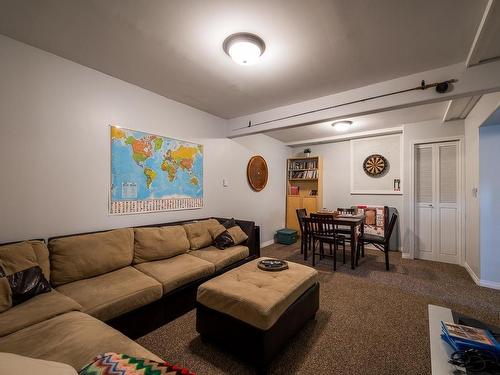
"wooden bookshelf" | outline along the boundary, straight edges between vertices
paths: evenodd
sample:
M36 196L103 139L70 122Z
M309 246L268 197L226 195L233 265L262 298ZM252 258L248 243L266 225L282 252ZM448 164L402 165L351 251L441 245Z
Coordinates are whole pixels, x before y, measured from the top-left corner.
M308 214L317 211L322 208L322 161L320 157L308 157L288 158L286 168L287 178L286 219L286 227L300 231L296 213L296 209L303 208L307 210ZM312 195L315 190L316 195Z

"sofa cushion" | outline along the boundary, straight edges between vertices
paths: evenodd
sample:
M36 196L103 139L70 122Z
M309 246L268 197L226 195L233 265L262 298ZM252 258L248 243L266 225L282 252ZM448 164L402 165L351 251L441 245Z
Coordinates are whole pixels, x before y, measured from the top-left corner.
M187 234L188 239L190 243L191 250L195 250L212 245L212 238L209 231L209 228L219 225L219 222L215 219L208 219L191 223L185 224L183 226Z
M137 228L134 229L134 256L133 263L137 264L147 261L151 261L169 258L186 252L190 249L190 244L183 226L177 225L175 226Z
M161 359L111 327L89 315L79 312L69 312L31 326L4 337L0 338L0 352L7 352L42 359L66 363L77 369L88 363L98 354L113 351L127 353L132 356L143 357L161 362ZM43 345L41 342L43 337Z
M79 235L67 237L57 238L50 240L49 245L51 268L51 282L55 286L103 274L132 264L133 254L134 237L133 229L129 228L122 228L98 233Z
M15 306L0 314L0 336L4 336L29 326L51 318L58 315L71 311L81 310L82 307L75 301L54 290L50 292L38 295L23 303Z
M239 245L241 246L234 246L221 250L213 246L208 247L203 249L192 251L189 254L214 264L217 271L249 256L249 251L248 247Z
M28 241L31 245L35 254L36 260L38 264L42 270L44 275L47 280L50 280L50 267L49 252L45 242L38 240L32 240Z
M81 304L83 311L101 320L106 321L130 311L150 303L161 298L162 294L162 287L157 281L133 268L129 266L124 268L88 279L81 280L59 286L55 289Z
M11 291L12 305L17 305L30 299L40 294L50 292L52 289L49 282L45 278L41 269L39 266L34 266L7 276Z
M313 268L288 261L288 269L278 272L263 271L256 266L260 260L269 258L259 258L212 279L199 286L197 293L197 301L205 306L238 319L262 330L267 330L273 325L290 305L308 289L316 283L318 272Z
M58 362L35 359L28 357L10 353L0 353L0 362L2 367L1 372L5 374L26 374L49 375L79 375L74 368L66 364Z
M6 275L14 274L15 273L38 265L35 253L31 244L26 241L0 246L0 261L4 270Z
M0 313L6 311L12 307L12 294L8 279L4 276L2 277L0 274ZM0 266L1 268L1 264L0 262Z
M158 261L143 263L134 266L140 271L148 275L157 280L163 285L163 293L165 294L183 285L209 275L215 272L215 265L209 262L188 254L182 254L171 258Z

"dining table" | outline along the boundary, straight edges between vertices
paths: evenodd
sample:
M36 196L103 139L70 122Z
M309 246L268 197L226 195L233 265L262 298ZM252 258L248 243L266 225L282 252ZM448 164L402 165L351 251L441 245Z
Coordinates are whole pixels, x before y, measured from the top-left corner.
M356 215L357 214L351 215L348 214L344 215L337 215L332 212L319 211L314 214L321 215L329 215L333 216L334 225L338 226L342 226L349 227L351 248L351 269L355 269L356 261L356 249L357 241L356 228L359 227L361 236L364 232L364 228L365 216L364 214ZM304 259L307 260L307 248L304 252Z

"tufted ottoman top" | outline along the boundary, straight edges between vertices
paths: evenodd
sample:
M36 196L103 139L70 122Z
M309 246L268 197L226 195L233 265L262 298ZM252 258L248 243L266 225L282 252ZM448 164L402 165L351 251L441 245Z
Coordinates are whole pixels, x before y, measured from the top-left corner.
M256 265L261 260L271 258L259 258L227 272L204 283L198 288L197 301L207 307L238 319L262 330L267 330L276 322L286 309L308 289L317 282L317 271L310 267L295 263L288 262L289 269L276 272L262 271Z

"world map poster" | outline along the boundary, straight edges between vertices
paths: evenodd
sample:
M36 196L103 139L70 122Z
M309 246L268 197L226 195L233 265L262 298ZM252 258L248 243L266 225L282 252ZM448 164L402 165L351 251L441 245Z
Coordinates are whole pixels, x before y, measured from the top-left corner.
M203 204L203 145L127 129L116 126L111 126L111 175L110 214L130 214L201 208Z

